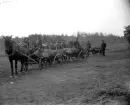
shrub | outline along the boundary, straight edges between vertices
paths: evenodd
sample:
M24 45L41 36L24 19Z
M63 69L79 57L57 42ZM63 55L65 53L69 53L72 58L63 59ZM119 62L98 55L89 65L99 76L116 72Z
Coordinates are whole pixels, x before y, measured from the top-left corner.
M124 36L127 40L130 45L130 25L128 25L127 27L126 25L124 32Z

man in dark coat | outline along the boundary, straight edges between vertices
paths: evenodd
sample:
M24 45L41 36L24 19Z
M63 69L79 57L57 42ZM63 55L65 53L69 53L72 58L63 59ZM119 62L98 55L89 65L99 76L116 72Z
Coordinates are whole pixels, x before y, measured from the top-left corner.
M91 44L88 40L87 44L87 48L88 54L89 55L91 47Z
M101 53L104 57L105 55L106 43L105 44L104 40L102 40L101 45Z
M64 42L63 40L61 44L62 48L66 48L67 47L65 41Z
M80 49L81 51L82 48L79 42L78 38L77 37L75 42L74 40L74 44L75 48Z
M36 45L38 48L42 48L42 41L39 37L36 41Z

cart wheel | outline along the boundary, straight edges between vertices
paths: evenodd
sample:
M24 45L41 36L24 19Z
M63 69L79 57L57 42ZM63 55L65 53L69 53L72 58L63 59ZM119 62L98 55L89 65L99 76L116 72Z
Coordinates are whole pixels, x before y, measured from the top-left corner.
M56 60L57 62L60 63L60 59L58 59L59 56L61 57L61 55L58 54L54 57L53 63L55 64L56 63ZM58 59L58 60L57 60Z

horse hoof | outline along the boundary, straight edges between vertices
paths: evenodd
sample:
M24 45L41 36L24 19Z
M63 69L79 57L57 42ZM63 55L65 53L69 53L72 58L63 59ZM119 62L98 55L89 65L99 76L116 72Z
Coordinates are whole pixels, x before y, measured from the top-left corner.
M10 76L11 79L13 76Z

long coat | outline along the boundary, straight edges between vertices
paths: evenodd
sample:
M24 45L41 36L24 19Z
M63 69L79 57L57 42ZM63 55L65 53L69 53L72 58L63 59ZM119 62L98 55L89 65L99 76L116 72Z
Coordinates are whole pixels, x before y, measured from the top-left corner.
M101 45L101 50L105 50L106 47L106 43L104 41Z

